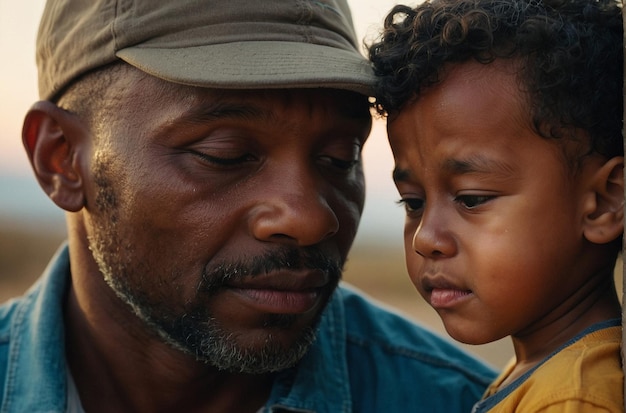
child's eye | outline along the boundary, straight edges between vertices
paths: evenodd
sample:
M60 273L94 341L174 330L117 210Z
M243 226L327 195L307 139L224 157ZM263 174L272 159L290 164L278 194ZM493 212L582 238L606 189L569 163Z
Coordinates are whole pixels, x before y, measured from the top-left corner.
M398 204L403 205L407 214L413 214L411 213L419 212L423 209L424 205L424 200L417 198L403 198L398 201Z
M495 197L491 195L462 195L455 197L455 201L461 204L468 209L472 209L485 203L489 201Z

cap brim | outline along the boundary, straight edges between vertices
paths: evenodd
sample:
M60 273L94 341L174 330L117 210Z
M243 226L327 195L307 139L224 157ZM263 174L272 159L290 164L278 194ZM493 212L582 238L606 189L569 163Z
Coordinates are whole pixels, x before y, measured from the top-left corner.
M316 44L272 41L258 41L256 42L217 44L183 48L152 48L146 45L131 47L119 50L116 54L122 60L151 75L169 81L193 86L232 89L299 88L332 88L353 91L371 97L374 77L371 67L366 60L355 52Z

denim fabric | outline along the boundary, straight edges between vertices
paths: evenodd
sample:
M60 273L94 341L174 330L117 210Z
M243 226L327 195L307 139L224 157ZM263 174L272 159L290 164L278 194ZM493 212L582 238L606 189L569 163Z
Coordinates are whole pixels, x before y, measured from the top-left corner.
M0 405L0 413L10 413L64 412L66 395L66 367L64 351L63 302L67 284L69 280L69 262L67 250L63 248L48 266L43 277L19 300L13 300L0 307L0 384L1 388Z
M340 286L321 319L317 340L297 367L282 372L275 382L264 412L325 412L330 413L353 412L412 412L445 413L468 412L494 377L495 373L445 340L398 316L376 306L361 295L345 286ZM11 301L0 307L0 413L65 412L67 387L64 347L63 304L70 273L67 247L63 245L40 280L20 299Z

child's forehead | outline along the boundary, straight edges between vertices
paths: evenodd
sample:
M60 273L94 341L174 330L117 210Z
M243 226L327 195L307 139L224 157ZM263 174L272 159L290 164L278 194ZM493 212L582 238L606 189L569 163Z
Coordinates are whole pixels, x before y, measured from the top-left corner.
M532 128L531 105L528 104L528 98L521 88L514 68L509 63L501 64L496 61L489 64L482 64L473 60L448 66L437 83L423 90L404 106L400 112L389 118L390 131L394 133L394 125L400 123L404 124L414 122L421 128L438 127L440 133L462 133L483 128L491 124L500 122L504 131L510 121Z
M418 96L389 121L388 126L390 144L396 156L396 160L403 159L408 162L408 157L413 156L416 165L426 165L429 158L439 157L442 172L458 171L464 168L485 172L491 171L501 175L507 159L517 160L520 150L527 154L537 150L561 154L565 140L543 138L533 125L533 118L526 94L520 89L514 67L508 64L491 63L487 65L472 61L449 67L441 81ZM566 157L559 154L554 160L565 165ZM486 164L500 166L485 168ZM477 167L476 159L482 160ZM444 167L455 164L456 168ZM484 159L491 159L487 164Z
M472 90L475 88L479 88L483 90L493 90L496 92L495 96L501 95L502 99L507 99L513 95L517 99L521 100L526 98L525 92L526 88L523 83L523 78L520 74L522 69L521 62L516 59L510 58L508 59L500 58L487 63L482 63L472 59L459 62L449 63L442 67L438 74L438 82L432 86L424 90L422 94L426 94L433 89L465 89Z
M501 122L500 127L504 133L509 129L507 124L511 122L531 130L542 138L557 141L570 154L588 151L590 138L587 131L569 126L563 126L558 119L553 119L548 114L538 111L537 96L529 91L529 87L524 83L523 62L514 58L501 58L488 63L481 63L473 59L448 65L443 68L438 78L438 82L421 91L395 115L389 118L389 124L393 125L397 118L415 117L422 120L422 124L429 125L439 120L441 129L459 129L470 132L487 124ZM462 123L453 121L457 119L463 119Z

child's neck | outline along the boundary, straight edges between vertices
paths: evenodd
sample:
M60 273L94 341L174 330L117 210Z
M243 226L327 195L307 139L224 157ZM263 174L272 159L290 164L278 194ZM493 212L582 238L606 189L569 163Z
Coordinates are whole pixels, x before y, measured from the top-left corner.
M506 379L501 383L500 387L505 386L521 376L591 325L607 320L621 317L621 306L617 296L612 278L605 276L605 281L595 286L591 292L587 289L584 293L573 296L524 331L511 336L516 357L516 364Z

